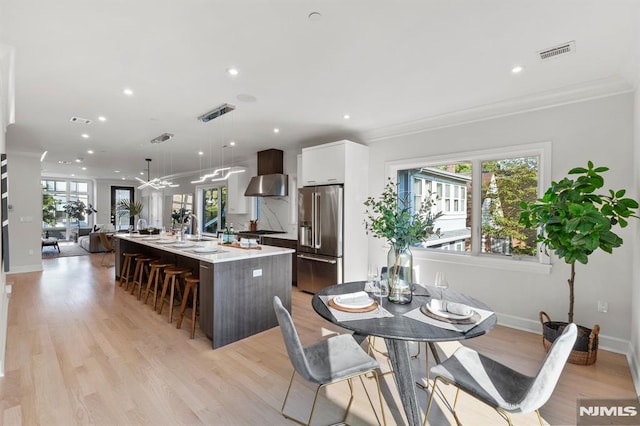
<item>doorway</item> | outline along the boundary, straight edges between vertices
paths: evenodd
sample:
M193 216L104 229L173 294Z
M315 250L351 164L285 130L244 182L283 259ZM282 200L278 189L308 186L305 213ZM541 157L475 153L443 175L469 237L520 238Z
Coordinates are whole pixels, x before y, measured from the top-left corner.
M111 206L111 223L115 226L116 231L129 229L129 227L134 225L134 217L132 217L125 211L122 215L118 215L116 208L120 201L125 200L135 201L135 189L131 187L111 186L111 196L110 200Z

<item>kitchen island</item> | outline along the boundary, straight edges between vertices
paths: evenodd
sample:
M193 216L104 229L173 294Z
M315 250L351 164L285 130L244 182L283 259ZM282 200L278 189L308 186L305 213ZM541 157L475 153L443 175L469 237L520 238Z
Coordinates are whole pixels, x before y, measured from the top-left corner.
M286 308L291 310L291 259L293 250L279 247L261 246L257 249L249 249L237 248L221 244L214 238L188 239L181 243L171 238L161 239L157 236L132 234L115 234L114 242L116 256L115 277L119 280L124 258L123 253L130 252L150 254L178 265L188 267L200 277L199 301L200 305L200 328L211 341L214 349L266 330L278 325L273 306L273 296L279 296Z

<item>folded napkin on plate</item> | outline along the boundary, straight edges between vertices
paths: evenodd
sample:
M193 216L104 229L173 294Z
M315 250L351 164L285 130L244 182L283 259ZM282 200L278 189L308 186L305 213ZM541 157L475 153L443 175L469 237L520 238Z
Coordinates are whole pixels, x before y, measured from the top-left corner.
M430 300L430 307L433 309L438 310L442 312L447 312L458 315L464 316L471 315L473 311L470 307L465 304L435 299Z
M360 292L348 293L336 296L336 300L341 304L346 305L361 305L366 304L371 301L369 295L364 291L358 291Z

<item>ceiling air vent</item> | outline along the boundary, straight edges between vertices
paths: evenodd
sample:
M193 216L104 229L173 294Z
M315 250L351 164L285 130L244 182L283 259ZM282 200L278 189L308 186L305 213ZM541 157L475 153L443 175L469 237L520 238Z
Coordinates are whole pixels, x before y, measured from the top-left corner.
M155 138L150 141L152 144L156 144L159 143L164 142L173 138L174 136L174 134L168 133L163 133L163 134Z
M228 104L224 104L219 107L198 117L198 121L199 120L205 123L234 110L235 106Z
M90 124L92 121L93 120L72 116L69 121L73 123L86 124Z
M549 48L538 52L540 60L546 60L573 53L575 52L575 41L571 41L551 48Z

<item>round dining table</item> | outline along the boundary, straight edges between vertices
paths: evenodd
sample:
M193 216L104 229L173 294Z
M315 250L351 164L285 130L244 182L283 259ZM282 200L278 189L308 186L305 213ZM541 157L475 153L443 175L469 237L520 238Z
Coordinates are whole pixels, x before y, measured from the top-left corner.
M354 337L378 336L384 339L394 373L394 377L409 425L422 425L422 417L417 398L415 380L411 367L411 355L409 349L409 342L428 342L437 363L439 361L433 342L456 341L469 339L483 335L495 327L497 320L496 315L492 314L481 322L466 332L456 331L430 324L407 317L405 314L419 308L430 300L431 294L451 302L456 302L487 311L492 311L487 305L473 298L449 289L443 290L428 286L415 285L413 301L407 304L397 304L383 298L382 307L392 314L392 317L381 317L341 321L336 319L321 298L323 296L331 297L365 290L365 282L353 282L326 287L312 297L312 306L319 315L336 325L354 332Z

